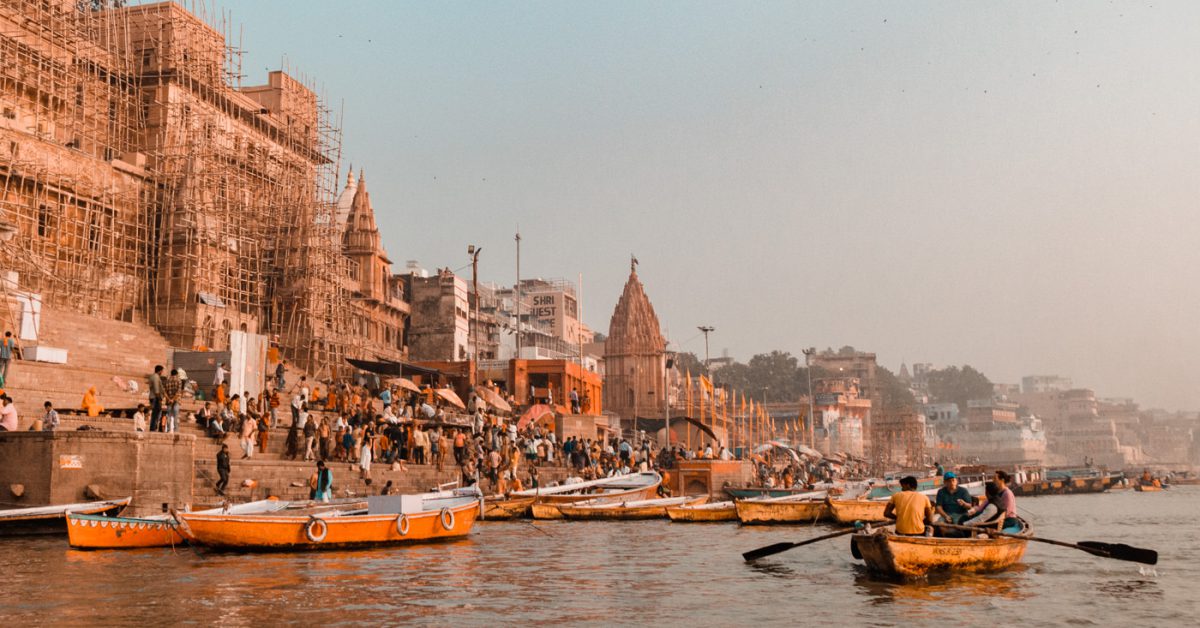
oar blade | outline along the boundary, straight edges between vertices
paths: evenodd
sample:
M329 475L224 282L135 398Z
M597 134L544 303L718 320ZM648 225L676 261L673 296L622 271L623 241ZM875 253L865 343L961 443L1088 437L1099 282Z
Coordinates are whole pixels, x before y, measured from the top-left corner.
M1076 544L1089 550L1095 550L1096 554L1115 559L1152 565L1156 565L1158 561L1158 553L1153 550L1131 546L1124 544L1117 544L1092 541L1081 541Z
M747 562L786 551L797 546L797 543L785 542L781 542L753 550L743 553L743 558Z

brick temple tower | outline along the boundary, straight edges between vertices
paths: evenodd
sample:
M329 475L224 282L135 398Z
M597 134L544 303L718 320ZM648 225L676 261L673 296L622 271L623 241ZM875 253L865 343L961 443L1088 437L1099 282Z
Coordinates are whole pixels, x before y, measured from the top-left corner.
M626 419L636 417L659 418L663 416L665 385L664 379L666 342L660 330L659 321L636 272L637 259L631 259L631 272L612 315L604 352L606 377L604 389L604 408Z

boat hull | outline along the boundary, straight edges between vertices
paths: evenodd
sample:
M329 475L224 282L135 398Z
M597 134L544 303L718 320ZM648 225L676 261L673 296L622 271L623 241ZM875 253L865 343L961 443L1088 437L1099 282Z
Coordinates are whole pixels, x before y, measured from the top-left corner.
M528 514L530 508L537 499L533 497L524 497L524 498L485 500L484 513L482 519L487 520L504 520L522 517Z
M0 517L0 537L9 536L67 534L67 509L50 512L43 512L53 507L37 507L29 509L32 513L23 515L18 511L11 511L12 515ZM131 498L79 505L70 509L72 513L115 517L129 505Z
M1164 487L1159 486L1137 484L1133 487L1136 492L1156 492L1163 491Z
M785 497L806 492L810 489L801 488L779 489L748 487L725 487L725 492L735 499L774 498Z
M738 519L741 523L758 525L812 523L829 520L830 516L830 510L828 504L822 500L784 501L772 501L742 500L735 502L736 514Z
M562 505L558 506L559 512L564 518L578 520L638 520L666 518L669 505L664 504L660 505L626 506L622 501L609 506L582 506ZM699 505L707 500L707 495L675 505Z
M439 510L407 514L407 529L401 534L400 516L392 514L326 517L208 515L183 513L179 515L181 533L189 542L215 549L234 550L316 550L338 548L407 544L464 537L469 534L481 510L477 501L445 509L454 515L446 518ZM326 527L322 538L315 540L309 536L309 521L323 521Z
M726 522L738 520L736 507L733 502L721 502L720 504L708 505L704 507L688 506L669 507L666 512L668 517L674 522Z
M858 521L874 523L889 521L882 515L888 502L865 500L829 500L830 514L834 522L844 525L851 525Z
M882 531L871 534L856 534L852 536L852 542L870 570L885 575L910 579L922 578L933 572L949 571L982 573L1002 571L1022 560L1028 540L1008 537L968 539L900 536Z
M109 517L71 514L67 516L67 533L70 546L77 549L122 549L164 547L184 544L185 541L177 529L174 520Z

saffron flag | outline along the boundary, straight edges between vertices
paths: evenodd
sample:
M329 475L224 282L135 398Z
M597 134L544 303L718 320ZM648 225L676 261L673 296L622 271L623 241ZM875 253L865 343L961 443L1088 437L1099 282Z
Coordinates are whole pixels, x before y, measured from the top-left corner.
M689 369L687 372L686 381L687 390L686 391L686 415L691 418L692 414L692 380Z

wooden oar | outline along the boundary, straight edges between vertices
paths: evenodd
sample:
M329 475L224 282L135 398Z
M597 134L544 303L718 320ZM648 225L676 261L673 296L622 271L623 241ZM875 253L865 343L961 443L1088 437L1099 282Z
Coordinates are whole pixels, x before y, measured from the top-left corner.
M809 539L799 542L786 542L778 543L752 550L743 554L743 558L747 562L786 551L798 547L854 533L861 531L855 528L851 528ZM877 527L874 529L881 529Z
M994 527L986 526L968 526L940 523L934 523L937 527L969 531L984 532L992 536L1008 537L1033 541L1080 550L1097 556L1152 565L1156 565L1158 558L1158 553L1154 550L1135 547L1124 544L1115 544L1096 541L1083 541L1076 543L1072 543L1030 536L1025 536L997 531Z

